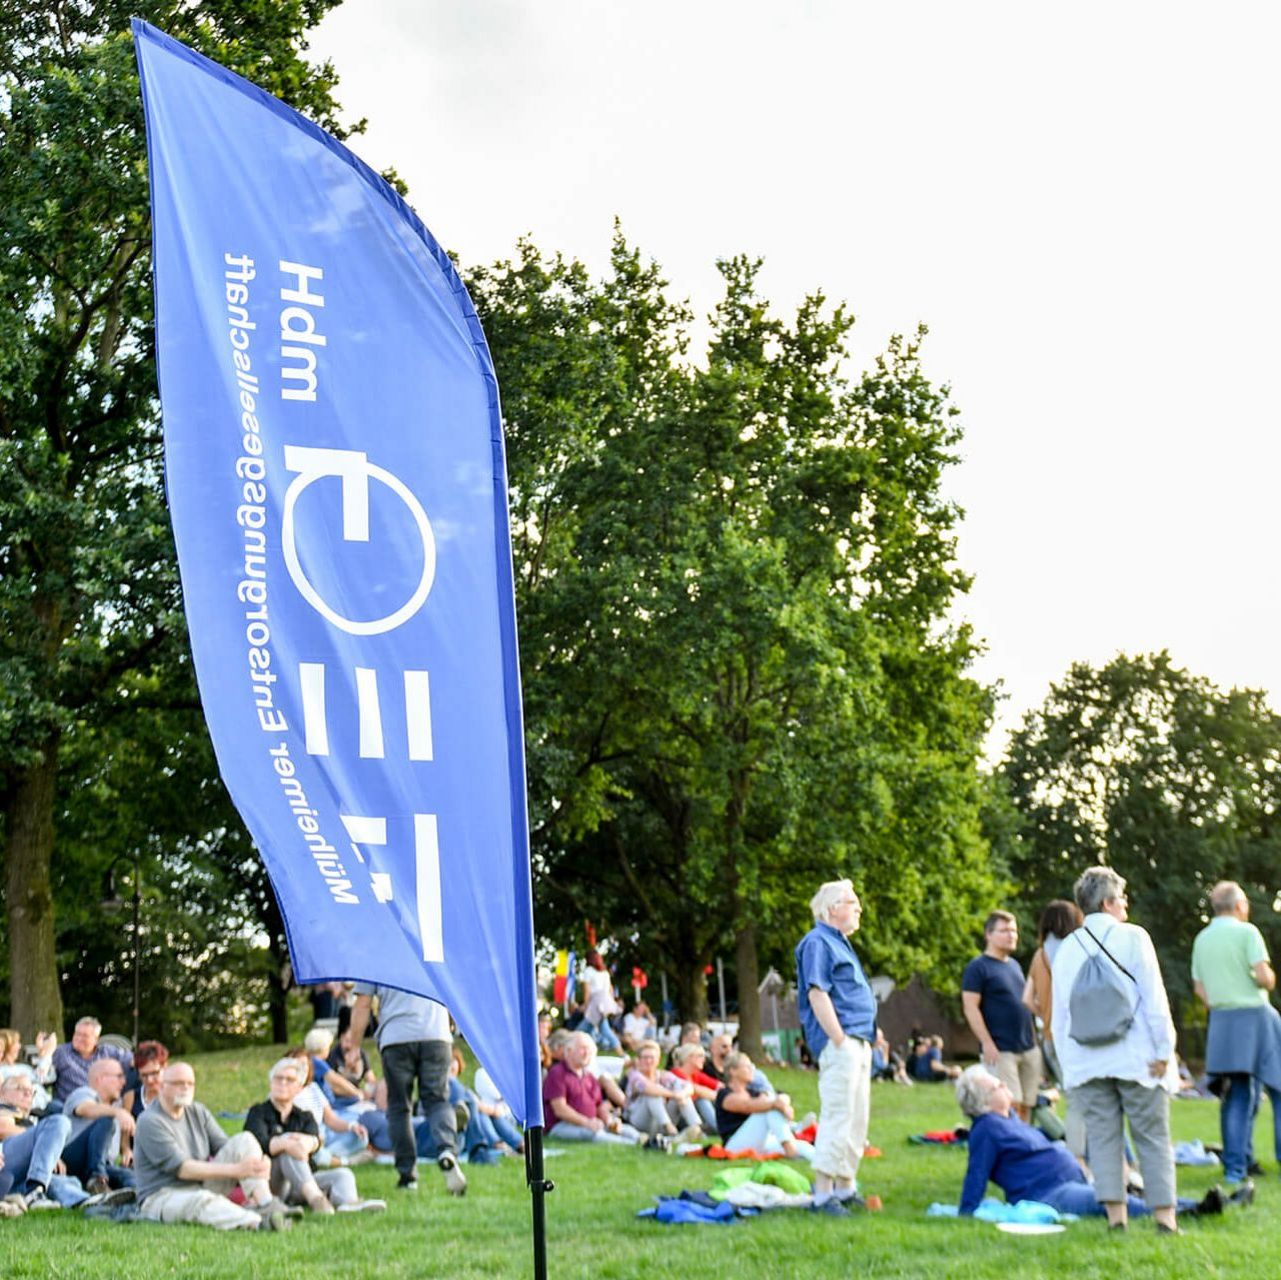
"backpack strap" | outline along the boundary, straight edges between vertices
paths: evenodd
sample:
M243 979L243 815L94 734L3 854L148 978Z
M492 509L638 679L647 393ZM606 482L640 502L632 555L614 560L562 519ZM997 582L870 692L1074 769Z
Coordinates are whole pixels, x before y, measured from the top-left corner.
M1100 949L1125 976L1138 987L1137 980L1111 953L1100 939L1096 937L1088 927L1083 924L1079 927L1088 934ZM1109 937L1112 930L1108 930Z

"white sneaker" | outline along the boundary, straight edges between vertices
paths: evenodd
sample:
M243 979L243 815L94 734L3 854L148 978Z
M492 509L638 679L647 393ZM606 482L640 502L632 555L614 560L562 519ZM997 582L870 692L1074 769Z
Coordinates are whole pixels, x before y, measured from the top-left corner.
M379 1212L385 1211L387 1206L385 1200L372 1198L338 1205L336 1210L340 1213Z
M465 1194L467 1187L467 1180L461 1169L455 1156L451 1154L447 1154L440 1157L437 1163L443 1174L446 1187L451 1195L460 1196Z

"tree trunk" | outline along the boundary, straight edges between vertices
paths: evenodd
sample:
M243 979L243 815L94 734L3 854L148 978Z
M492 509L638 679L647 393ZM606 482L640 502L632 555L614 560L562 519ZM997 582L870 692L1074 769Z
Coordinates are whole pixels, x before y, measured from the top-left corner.
M687 964L681 964L673 975L676 987L676 999L678 1016L681 1021L696 1021L703 1025L707 1023L709 1015L708 1000L708 989L705 958L700 958Z
M11 986L10 992L11 1022L27 1041L33 1039L37 1031L54 1031L63 1040L63 1009L57 968L51 876L59 739L55 735L44 744L40 759L14 780L6 815L6 894Z
M738 1047L756 1062L762 1061L760 1003L757 989L759 981L757 945L754 922L748 921L736 933L736 966L739 1026Z

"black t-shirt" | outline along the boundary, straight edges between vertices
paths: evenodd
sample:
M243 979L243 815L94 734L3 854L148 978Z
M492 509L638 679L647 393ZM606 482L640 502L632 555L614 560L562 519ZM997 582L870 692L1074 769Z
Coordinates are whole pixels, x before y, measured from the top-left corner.
M982 953L968 964L963 974L962 991L979 993L982 1017L998 1050L1008 1052L1023 1052L1033 1047L1034 1041L1031 1013L1022 1002L1025 980L1020 965L1011 957L1004 962Z
M723 1141L728 1141L742 1126L752 1114L728 1109L723 1104L731 1091L728 1086L718 1090L715 1101L715 1110L718 1132ZM748 1093L753 1098L760 1096L760 1093L749 1088Z
M319 1133L315 1118L311 1113L296 1106L292 1107L287 1117L283 1120L270 1099L251 1106L247 1115L244 1128L256 1138L264 1154L270 1156L269 1146L271 1139L282 1134L297 1133L319 1138Z

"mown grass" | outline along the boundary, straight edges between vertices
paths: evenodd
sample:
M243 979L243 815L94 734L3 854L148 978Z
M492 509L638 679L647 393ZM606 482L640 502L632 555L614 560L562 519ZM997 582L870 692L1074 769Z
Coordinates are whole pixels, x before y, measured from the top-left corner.
M620 1150L566 1150L546 1163L557 1188L548 1200L550 1276L602 1279L681 1277L924 1277L952 1280L1062 1280L1064 1276L1135 1277L1252 1276L1267 1280L1281 1272L1281 1182L1269 1158L1255 1209L1189 1227L1181 1239L1158 1239L1148 1223L1134 1223L1126 1236L1109 1235L1099 1220L1079 1222L1057 1237L1011 1237L983 1223L928 1219L924 1210L933 1201L955 1201L964 1167L964 1150L909 1145L908 1134L951 1126L959 1119L945 1087L874 1086L872 1137L885 1156L864 1163L863 1186L884 1198L885 1210L844 1221L785 1211L728 1226L667 1228L634 1217L657 1194L710 1186L715 1163ZM421 1191L411 1196L395 1192L393 1171L368 1165L356 1171L362 1193L388 1199L386 1215L303 1221L289 1236L226 1235L196 1228L85 1222L68 1211L0 1222L0 1276L45 1278L226 1277L296 1280L303 1275L383 1278L431 1276L476 1280L532 1275L529 1202L521 1161L469 1170L470 1191L462 1201L447 1196L435 1171L424 1169ZM276 1048L197 1056L198 1095L215 1111L238 1111L265 1094L265 1074ZM1214 1103L1174 1103L1176 1137L1214 1140L1218 1130ZM810 1073L776 1072L803 1111L816 1105L815 1077ZM1180 1169L1180 1191L1197 1196L1216 1179L1214 1170ZM1256 1151L1270 1158L1269 1116L1257 1133Z

